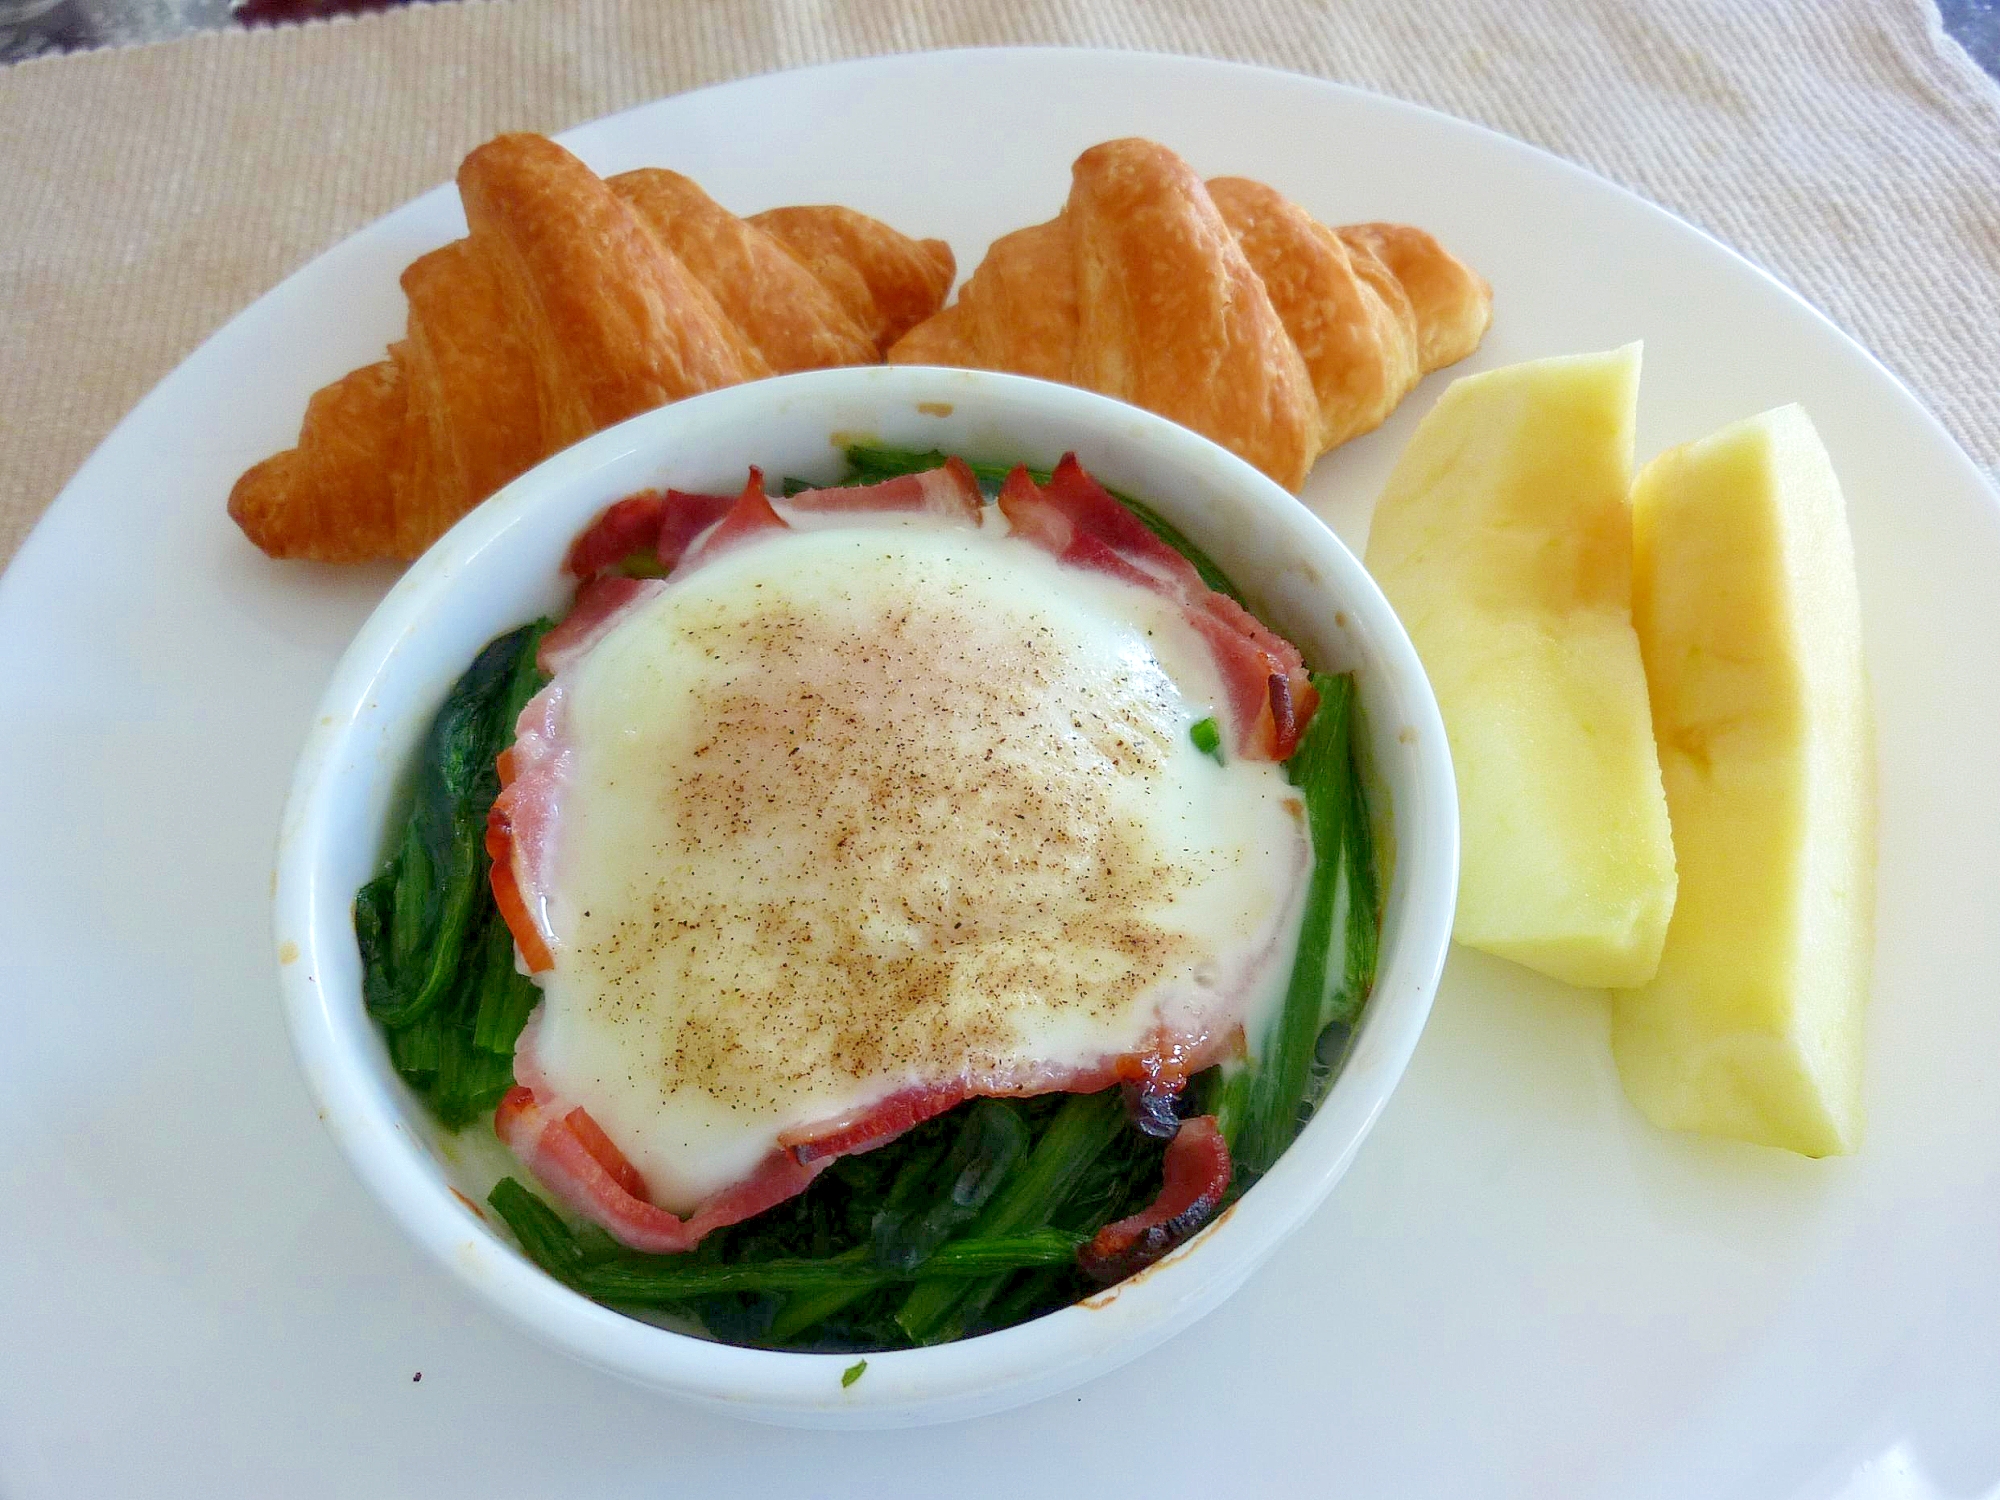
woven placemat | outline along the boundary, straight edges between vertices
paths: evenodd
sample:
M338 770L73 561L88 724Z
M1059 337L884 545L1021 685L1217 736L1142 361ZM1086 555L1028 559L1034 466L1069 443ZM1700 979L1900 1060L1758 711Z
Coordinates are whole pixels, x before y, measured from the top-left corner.
M0 553L6 559L81 461L135 402L217 325L325 246L449 175L468 148L504 128L556 129L659 96L750 73L880 53L949 46L1050 43L1194 53L1303 71L1427 104L1539 144L1637 190L1740 248L1820 306L1906 378L1982 465L2000 465L2000 388L1991 375L2000 307L2000 94L1918 0L1654 0L1463 0L1449 8L1306 5L1297 0L958 0L789 3L767 0L465 0L304 27L206 35L160 46L27 62L0 71L0 302L10 321L0 353Z

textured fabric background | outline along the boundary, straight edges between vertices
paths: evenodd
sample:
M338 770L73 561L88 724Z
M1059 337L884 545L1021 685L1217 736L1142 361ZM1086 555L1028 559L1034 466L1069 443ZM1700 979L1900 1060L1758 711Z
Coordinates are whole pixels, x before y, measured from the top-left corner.
M1529 140L1627 185L1715 233L1797 288L1912 383L1980 464L2000 464L2000 90L1944 35L1927 0L1462 0L1426 7L1276 0L851 0L466 0L301 28L205 36L155 47L26 62L0 73L0 559L10 557L30 525L110 427L211 330L320 249L451 174L467 149L504 128L554 130L662 95L752 73L884 52L983 44L1054 43L1195 53L1298 70L1408 98Z

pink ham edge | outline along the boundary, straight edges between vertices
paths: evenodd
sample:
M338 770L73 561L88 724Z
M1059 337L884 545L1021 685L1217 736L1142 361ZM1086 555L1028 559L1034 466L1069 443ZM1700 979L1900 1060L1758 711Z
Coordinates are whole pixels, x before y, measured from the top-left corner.
M486 848L491 861L490 883L501 914L530 973L539 973L553 966L554 936L547 910L548 866L553 853L553 816L567 767L563 730L566 707L564 684L559 676L528 701L517 720L515 743L500 757L501 788L488 816ZM544 671L555 672L588 646L566 649L552 666L548 645L545 640L539 661ZM517 1077L521 1076L520 1052L517 1046Z
M1318 701L1298 650L1226 596L1209 589L1191 563L1162 540L1082 468L1073 454L1064 454L1046 486L1037 485L1023 466L1011 471L1002 488L999 502L1013 533L1042 547L1066 563L1146 586L1181 605L1189 621L1214 651L1228 693L1236 754L1280 761L1291 755Z
M886 1144L898 1136L974 1096L971 1090L961 1083L921 1086L899 1091L850 1116L780 1134L779 1144L802 1163L825 1162Z
M673 566L669 578L679 579L717 556L766 531L789 529L788 525L773 507L765 492L761 470L752 466L744 489L720 520L688 545Z
M646 1253L680 1253L693 1249L713 1230L746 1220L802 1192L832 1159L802 1164L790 1151L775 1150L747 1177L711 1198L685 1220L630 1193L570 1124L572 1114L590 1118L579 1108L566 1112L523 1085L505 1095L495 1114L495 1133L551 1193L576 1212L601 1225L627 1247Z
M651 490L618 501L604 511L572 544L563 567L569 574L585 582L620 570L642 558L662 572L670 572L692 542L726 515L737 503L739 496L668 490L664 494Z
M570 611L543 639L537 652L537 665L546 675L556 675L572 662L587 654L618 622L626 612L660 592L666 585L661 579L610 574L591 578L580 585Z
M709 551L703 536L743 503L744 495L719 495L670 489L665 492L647 491L618 501L604 511L572 544L564 570L583 581L613 572L636 557L650 554L661 570L671 573L700 538L703 556ZM921 513L977 525L984 502L976 477L963 460L953 457L938 469L898 477L872 485L805 490L782 501L786 511L828 514L876 512ZM763 526L783 524L781 512L753 507L755 521ZM747 528L739 525L733 534L741 536ZM763 494L760 475L756 493Z
M978 526L985 501L976 477L963 460L953 456L940 468L916 474L904 475L871 485L806 490L790 496L782 502L786 509L812 513L892 512L923 513Z
M670 491L660 530L654 549L656 562L670 574L696 539L723 519L738 502L738 497Z
M664 515L673 496L649 490L615 502L573 541L563 569L577 579L587 579L619 566L636 554L651 554L657 546Z
M1243 1051L1241 1026L1189 1036L1162 1025L1144 1050L1106 1056L1089 1065L1061 1069L1038 1066L980 1077L965 1077L902 1089L848 1115L787 1131L778 1140L802 1161L811 1162L870 1150L974 1097L1029 1097L1050 1093L1092 1093L1125 1083L1170 1098L1178 1094L1189 1078L1218 1062Z
M1212 593L1187 557L1165 543L1128 508L1085 471L1073 453L1065 453L1041 493L1066 514L1078 529L1095 537L1167 587L1161 590L1185 602L1199 601Z
M875 1149L976 1094L1012 1092L952 1085L904 1090L845 1120L786 1135L747 1177L711 1197L686 1219L651 1204L624 1184L640 1180L634 1168L581 1106L568 1106L552 1093L535 1060L540 1009L517 1043L516 1075L523 1080L504 1097L494 1117L495 1133L553 1195L631 1248L646 1253L680 1253L694 1248L709 1232L748 1219L801 1193L838 1157ZM1158 1052L1115 1058L1096 1069L1046 1074L1031 1092L1090 1093L1120 1080L1161 1077L1161 1060ZM1134 1237L1156 1223L1184 1223L1188 1211L1173 1166L1180 1136L1169 1148L1168 1182L1155 1208L1111 1228L1133 1225ZM1175 1058L1173 1089L1232 1049L1207 1046ZM1227 1187L1227 1155L1224 1151L1222 1187Z
M573 1210L601 1226L627 1247L647 1253L680 1253L694 1248L709 1232L754 1216L804 1191L832 1158L808 1164L783 1148L772 1152L745 1178L718 1193L684 1219L632 1192L626 1183L644 1184L637 1170L581 1106L569 1106L555 1095L538 1064L538 1041L542 1015L539 1005L517 1040L515 1059L517 1086L503 1098L494 1116L495 1133L547 1189Z

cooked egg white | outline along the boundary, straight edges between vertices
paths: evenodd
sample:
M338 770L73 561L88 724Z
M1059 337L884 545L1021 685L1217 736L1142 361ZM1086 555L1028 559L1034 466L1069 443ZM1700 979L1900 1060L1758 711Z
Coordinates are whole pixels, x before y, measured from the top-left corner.
M1308 854L1300 801L1276 764L1209 758L1192 745L1191 724L1226 712L1223 684L1208 649L1171 602L1138 586L1063 566L1031 545L983 530L877 521L771 534L719 557L639 606L565 674L566 757L546 907L555 940L535 1049L549 1086L589 1110L640 1170L656 1203L682 1213L751 1170L785 1130L841 1118L906 1087L963 1078L989 1090L1029 1092L1120 1053L1144 1050L1162 1027L1190 1039L1247 1027L1254 1039L1288 969Z

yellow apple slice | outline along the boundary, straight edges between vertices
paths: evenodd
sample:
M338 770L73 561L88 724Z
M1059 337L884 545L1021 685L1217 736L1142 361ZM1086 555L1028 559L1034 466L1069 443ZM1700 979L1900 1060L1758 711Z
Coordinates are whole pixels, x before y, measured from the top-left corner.
M1802 408L1789 405L1655 458L1635 484L1635 606L1679 863L1680 894L1656 978L1614 1001L1613 1046L1628 1095L1662 1127L1713 1133L1819 1156L1853 1151L1861 1129L1862 1018L1872 958L1874 784L1872 738L1853 557L1841 492L1826 451Z
M1454 939L1580 986L1642 985L1655 971L1675 897L1675 861L1631 603L1630 488L1640 350L1637 344L1606 353L1536 361L1458 379L1419 425L1377 505L1365 559L1415 642L1442 709L1457 778L1463 848Z

